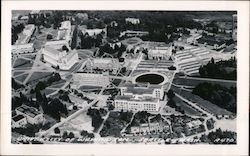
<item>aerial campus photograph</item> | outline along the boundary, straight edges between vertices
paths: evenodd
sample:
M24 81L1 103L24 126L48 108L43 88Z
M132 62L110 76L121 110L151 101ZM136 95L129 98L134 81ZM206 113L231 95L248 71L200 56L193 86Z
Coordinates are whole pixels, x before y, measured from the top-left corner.
M237 11L163 11L109 10L12 10L11 29L11 90L11 144L166 144L237 144L237 95Z

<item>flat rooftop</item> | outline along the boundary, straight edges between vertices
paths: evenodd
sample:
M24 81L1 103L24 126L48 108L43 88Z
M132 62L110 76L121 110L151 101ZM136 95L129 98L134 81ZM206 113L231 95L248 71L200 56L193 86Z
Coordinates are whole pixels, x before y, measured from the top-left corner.
M156 98L148 97L140 97L136 98L133 96L116 96L115 100L121 100L130 101L141 102L145 101L146 102L155 102L153 103L160 101Z

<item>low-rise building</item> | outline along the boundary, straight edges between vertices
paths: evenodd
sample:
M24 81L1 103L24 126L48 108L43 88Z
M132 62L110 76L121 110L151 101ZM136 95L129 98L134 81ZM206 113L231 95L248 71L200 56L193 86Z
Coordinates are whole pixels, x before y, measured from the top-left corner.
M197 40L199 44L201 44L205 46L206 47L211 48L209 49L214 49L216 50L221 49L225 47L226 47L226 45L225 41L214 38L216 37L211 36L207 35L209 36L204 36L200 38Z
M149 49L148 53L148 57L149 59L164 60L162 59L168 60L169 58L172 54L172 46L168 46L170 47L155 47L151 49Z
M149 34L149 32L145 31L139 31L128 30L124 31L120 33L120 37L125 36L129 37L133 37L144 36Z
M26 25L22 32L22 33L19 34L18 39L16 42L16 44L25 44L29 42L32 35L35 29L35 25L33 24L30 24Z
M199 128L202 124L203 123L199 120L194 120L192 121L191 121L185 124L187 125L187 126L190 130L193 129Z
M85 73L77 72L79 73L74 73L73 76L73 85L72 83L71 87L77 89L84 85L87 86L106 86L110 84L109 77L108 78L108 73L97 74L95 73Z
M11 127L14 128L25 127L27 124L28 123L26 117L20 114L17 115L13 117L12 116Z
M59 67L62 70L69 70L74 64L78 62L78 54L75 50L67 52L65 51L59 51L51 47L46 47L42 49L42 52L44 61L50 64L55 67Z
M33 43L28 43L30 44L24 44L16 45L12 45L11 50L12 54L19 54L26 53L30 53L34 52L34 50Z
M35 108L24 105L21 106L17 108L16 109L16 113L17 115L21 115L25 117L27 121L27 123L34 124L38 124L43 122L44 120L43 113L39 111ZM25 123L24 119L22 122Z
M90 36L94 36L102 33L102 32L106 34L106 28L102 28L104 29L83 29L82 32L84 34L88 34Z
M87 64L86 62L86 67L88 70L99 69L107 70L111 71L112 69L113 73L117 73L117 72L120 68L121 67L118 60L117 59L109 58L95 58L93 59L88 59Z
M137 18L133 18L127 17L129 18L125 18L126 23L139 24L140 24L140 20Z
M71 39L71 22L69 21L64 21L60 23L62 24L61 25L58 31L58 34L57 39L60 40L66 40L68 43Z
M169 129L169 125L165 122L150 122L148 123L142 123L138 125L132 126L131 127L131 133L134 134L140 134L144 135L154 132L152 133L164 132L162 131L167 132Z
M86 100L85 100L80 97L73 95L71 95L70 93L69 98L74 104L75 102L75 105L79 106L83 106L88 104Z

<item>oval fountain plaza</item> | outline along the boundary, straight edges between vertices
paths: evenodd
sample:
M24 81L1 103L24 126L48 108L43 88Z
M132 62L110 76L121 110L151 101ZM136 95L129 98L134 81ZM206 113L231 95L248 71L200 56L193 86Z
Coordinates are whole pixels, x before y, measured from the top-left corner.
M147 72L139 74L135 76L134 75L133 83L148 83L154 85L164 85L167 81L168 83L168 79L167 76L161 73L157 72Z

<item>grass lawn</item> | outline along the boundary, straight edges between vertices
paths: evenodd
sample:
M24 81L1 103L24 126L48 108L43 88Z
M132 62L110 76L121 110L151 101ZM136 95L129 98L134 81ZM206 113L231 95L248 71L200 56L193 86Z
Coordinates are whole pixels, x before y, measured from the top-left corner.
M190 115L194 115L197 116L202 115L200 112L186 103L179 98L178 97L174 97L174 101L176 102L176 105L180 106L185 112L186 113Z
M55 82L51 83L53 84L48 87L52 88L60 88L64 85L66 81L61 79L60 81Z
M34 60L35 60L36 55L27 55L23 57L28 58Z
M29 74L24 74L22 75L15 78L15 79L21 82L23 82L26 78L28 75Z
M121 80L119 79L115 79L111 82L115 85L118 86L121 82Z
M44 92L45 95L48 95L56 91L57 90L51 89L46 88L43 92Z
M102 88L103 87L95 86L90 86L84 85L86 86L82 86L78 89L83 90L98 90Z
M21 74L25 72L14 72L13 76L16 76Z
M19 58L15 61L15 62L13 66L14 68L19 67L30 62L30 61L25 59Z
M27 83L40 79L44 78L48 76L52 75L52 72L34 72L31 76Z

